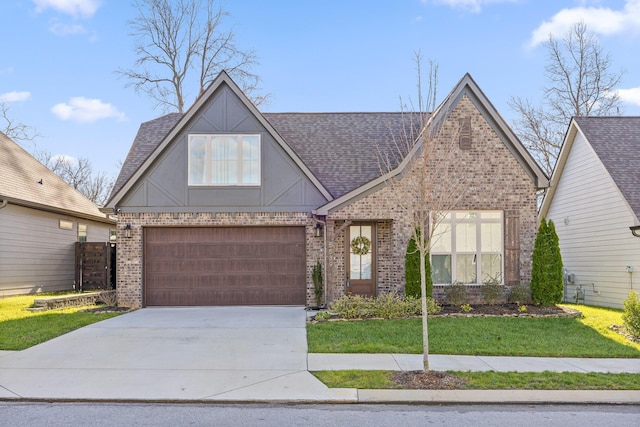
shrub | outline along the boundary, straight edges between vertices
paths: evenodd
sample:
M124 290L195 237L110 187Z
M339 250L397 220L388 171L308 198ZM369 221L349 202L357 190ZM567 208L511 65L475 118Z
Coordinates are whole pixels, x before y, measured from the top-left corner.
M462 283L458 282L454 282L453 284L445 286L445 299L448 304L458 306L467 303L468 299L467 292L467 287Z
M316 303L318 306L321 304L323 292L323 279L322 264L318 260L316 264L313 268L312 273L312 279L314 286L314 292Z
M528 303L531 301L530 294L530 285L527 283L519 283L521 284L513 285L511 288L508 300L513 303L520 305Z
M388 293L375 298L364 297L356 295L345 296L336 300L331 304L330 311L335 313L339 316L346 319L381 318L387 319L396 318L402 318L421 314L421 299L409 296L402 298L393 293ZM431 298L427 298L427 314L437 314L442 308Z
M539 227L534 246L532 264L531 296L535 304L544 305L552 305L562 302L563 288L562 261L559 246L558 237L552 220L547 221L543 218Z
M635 338L640 338L640 300L636 291L630 291L627 299L624 300L624 311L622 317L626 331Z
M325 311L320 311L314 316L314 320L319 321L321 321L329 319L331 316L331 314L329 312Z
M420 262L420 254L414 238L411 238L408 244L405 257L405 295L416 297L421 297L421 285ZM430 257L428 253L425 256L426 280L426 293L427 297L433 297L433 285L431 272Z
M504 293L504 287L501 283L501 280L498 278L491 278L493 279L486 280L480 290L483 299L485 303L492 305L502 301Z

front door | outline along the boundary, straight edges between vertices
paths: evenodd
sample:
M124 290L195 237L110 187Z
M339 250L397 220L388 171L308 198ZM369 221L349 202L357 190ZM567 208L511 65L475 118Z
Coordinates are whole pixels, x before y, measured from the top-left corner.
M353 294L372 297L376 295L375 264L375 250L376 246L375 235L375 224L371 223L362 223L358 224L352 224L348 229L346 256L347 284L346 292L349 296Z

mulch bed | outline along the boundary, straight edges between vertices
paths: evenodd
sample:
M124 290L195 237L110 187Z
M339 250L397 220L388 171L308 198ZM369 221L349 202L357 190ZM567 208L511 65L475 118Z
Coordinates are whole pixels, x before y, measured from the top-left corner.
M442 390L459 389L463 388L468 382L450 373L439 371L397 371L392 374L391 379L393 381L404 389L421 389Z
M97 313L122 313L130 311L131 309L127 307L120 307L104 305L105 306L100 306L98 307L81 310L82 312Z
M553 305L549 306L542 306L530 304L526 305L520 305L512 303L494 304L493 305L485 304L471 305L471 311L464 311L461 306L453 305L443 305L441 312L436 316L467 316L471 317L484 316L554 316L560 317L569 316L574 316L578 317L582 314L578 311L570 308Z

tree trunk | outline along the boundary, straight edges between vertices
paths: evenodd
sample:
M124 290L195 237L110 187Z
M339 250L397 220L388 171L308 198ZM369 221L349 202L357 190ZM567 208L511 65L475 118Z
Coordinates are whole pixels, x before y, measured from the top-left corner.
M419 250L420 254L421 287L422 320L423 342L423 359L424 371L429 371L429 352L428 333L427 310L426 278L426 270L424 242Z

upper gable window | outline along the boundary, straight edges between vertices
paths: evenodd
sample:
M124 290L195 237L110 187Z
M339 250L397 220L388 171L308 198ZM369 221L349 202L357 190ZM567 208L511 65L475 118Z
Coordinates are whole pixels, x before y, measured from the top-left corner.
M239 135L191 134L188 142L189 158L188 163L189 185L198 186L253 186L260 185L260 156L261 144L260 135Z

